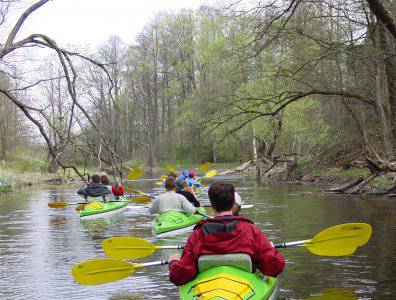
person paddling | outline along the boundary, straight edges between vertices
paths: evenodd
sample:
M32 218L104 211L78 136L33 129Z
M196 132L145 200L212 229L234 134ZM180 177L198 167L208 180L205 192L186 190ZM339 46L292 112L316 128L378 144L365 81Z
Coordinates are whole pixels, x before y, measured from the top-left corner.
M190 203L194 205L194 207L200 207L200 203L196 197L194 193L194 192L193 188L189 187L186 186L186 182L184 180L180 182L178 182L176 181L177 186L176 193L184 196Z
M173 210L191 214L197 211L195 207L183 196L175 192L177 187L176 180L173 178L168 177L165 181L165 185L166 191L164 194L158 195L149 209L149 212L152 214L160 213L166 211Z
M185 246L182 254L174 254L170 255L169 260L170 281L178 286L183 285L192 280L198 274L198 260L201 255L220 254L229 254L244 253L249 255L254 266L258 269L265 275L275 277L282 272L285 264L285 259L283 255L275 249L260 229L254 223L249 220L239 216L233 216L231 210L235 201L235 190L233 185L225 182L219 182L211 185L208 194L215 217L206 219L198 223L189 237Z
M101 184L101 177L96 174L91 176L91 182L85 187L78 190L76 194L81 195L86 199L84 200L88 201L87 197L98 197L102 196L103 197L103 201L107 201L106 200L105 196L112 193L111 192L104 184Z
M119 200L119 197L124 195L124 193L123 186L119 183L118 182L115 186L111 186L107 175L102 175L101 178L101 183L107 187L109 189L111 189L112 193L114 196L115 200Z

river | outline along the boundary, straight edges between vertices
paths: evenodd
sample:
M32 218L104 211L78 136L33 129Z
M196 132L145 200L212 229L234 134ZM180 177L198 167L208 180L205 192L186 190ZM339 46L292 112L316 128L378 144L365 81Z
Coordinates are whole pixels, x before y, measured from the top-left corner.
M74 283L70 270L73 265L84 260L106 257L101 248L101 241L106 237L127 235L144 238L162 245L176 245L185 241L186 236L155 240L151 234L150 223L153 218L144 210L129 210L105 219L81 221L72 206L54 209L47 206L48 201L75 201L75 187L65 186L51 186L0 195L0 299L178 299L178 289L168 281L167 267L153 267L140 270L132 276L120 281L97 286L80 286ZM313 299L322 294L321 299L396 299L396 273L394 269L396 253L395 200L386 198L340 195L317 195L318 186L290 185L279 185L257 186L252 181L234 182L245 204L254 204L253 208L244 210L242 214L255 222L273 242L301 240L309 238L327 227L346 222L367 222L373 226L373 235L370 241L353 255L344 257L323 257L312 254L305 248L295 248L282 250L287 259L286 269L279 277L280 299ZM143 261L152 261L166 258L172 250L161 250ZM156 186L152 181L138 183L134 186L148 191Z

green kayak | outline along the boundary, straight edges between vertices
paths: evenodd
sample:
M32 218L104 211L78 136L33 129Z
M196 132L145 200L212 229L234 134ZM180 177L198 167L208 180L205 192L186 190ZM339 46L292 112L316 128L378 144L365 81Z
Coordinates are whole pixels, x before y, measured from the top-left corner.
M85 205L84 209L79 212L81 218L85 219L89 219L93 218L102 217L108 216L119 212L124 210L128 204L128 201L126 201L125 197L120 197L120 201L108 201L110 202L95 201L91 202L86 205Z
M250 257L246 254L232 254L230 255L206 255L201 257L198 264L201 271L192 281L180 287L179 291L180 295L180 299L185 300L189 299L194 300L201 299L210 300L233 299L246 300L244 299L255 300L261 299L272 300L277 298L277 278L263 276L260 274L251 273L252 267Z
M152 223L152 227L155 234L162 237L169 236L177 235L186 233L192 230L196 223L200 221L206 217L196 214L185 214L181 212L177 211L166 211L161 213ZM207 214L206 209L200 206L198 210L202 214Z

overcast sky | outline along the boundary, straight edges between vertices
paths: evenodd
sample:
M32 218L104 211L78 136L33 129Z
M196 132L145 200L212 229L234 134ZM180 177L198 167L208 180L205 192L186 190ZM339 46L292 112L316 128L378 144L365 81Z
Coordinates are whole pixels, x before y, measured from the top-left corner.
M220 2L215 0L110 0L53 0L46 4L30 16L24 25L23 29L17 37L22 38L32 33L43 33L53 38L61 45L71 44L76 45L84 45L89 44L94 47L104 42L112 35L119 35L125 43L132 43L145 24L149 22L156 14L162 11L172 11L179 10L183 8L199 8L200 5L212 5ZM15 21L20 15L25 8L37 1L26 0L23 5L13 11L9 21ZM11 22L3 25L0 34L4 36L9 31Z

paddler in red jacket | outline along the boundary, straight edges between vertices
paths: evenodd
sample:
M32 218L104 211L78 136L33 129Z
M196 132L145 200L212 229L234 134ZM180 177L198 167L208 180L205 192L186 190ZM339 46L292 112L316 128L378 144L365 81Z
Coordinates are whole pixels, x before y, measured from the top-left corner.
M201 255L246 253L251 257L253 265L265 275L275 277L282 272L285 264L284 256L274 248L260 229L251 221L239 216L233 216L231 210L235 201L235 191L233 185L225 182L218 182L211 185L208 193L212 208L214 212L214 218L209 218L202 221L197 224L188 239L182 254L172 254L169 258L170 281L178 286L183 285L190 281L197 275L198 269L198 260Z

